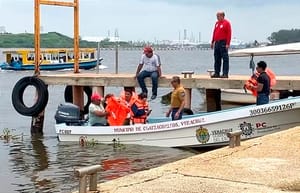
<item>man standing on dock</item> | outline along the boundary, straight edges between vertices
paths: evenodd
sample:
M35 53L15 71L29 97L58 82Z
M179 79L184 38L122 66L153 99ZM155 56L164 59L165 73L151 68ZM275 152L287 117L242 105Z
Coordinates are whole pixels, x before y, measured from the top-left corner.
M218 13L217 11L217 22L215 23L211 44L211 48L214 49L214 74L210 77L213 78L228 78L229 68L229 61L228 50L230 46L231 36L231 25L229 21L225 19L225 14L223 11L219 11ZM222 60L223 58L223 75L220 76L221 66Z
M166 114L166 117L169 117L171 113L172 120L178 120L182 119L183 110L185 105L185 90L181 84L180 83L180 77L176 76L175 75L172 79L171 83L174 89L172 92L171 97L171 106L169 110Z
M152 81L152 93L151 100L153 100L157 97L158 79L161 75L161 67L160 57L156 54L153 53L153 49L149 46L144 47L144 53L142 56L136 71L136 77L141 88L143 93L148 94L148 91L146 87L144 79L147 77L151 77Z

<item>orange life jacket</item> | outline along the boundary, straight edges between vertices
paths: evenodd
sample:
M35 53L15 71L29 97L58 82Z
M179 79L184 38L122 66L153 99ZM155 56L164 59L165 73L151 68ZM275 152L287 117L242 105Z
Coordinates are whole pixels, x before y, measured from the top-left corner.
M138 94L137 96L136 92L132 92L132 96L131 100L135 100L138 99ZM120 98L123 100L125 100L125 92L123 89L120 94Z
M244 86L244 88L250 91L251 91L252 95L257 96L257 90L252 87L253 86L257 86L258 84L257 79L259 75L259 73L258 72L254 72L256 73L252 75L249 80L247 80ZM268 76L270 80L270 88L271 88L276 85L276 76L274 72L269 68L268 69L267 67L265 71Z
M147 113L149 109L149 107L148 102L143 100L144 99L137 99L134 104L137 106L138 110L144 110L145 112L145 114L140 116L135 116L133 112L132 111L131 109L131 119L133 124L145 124L147 119Z
M110 113L109 114L107 118L107 120L110 126L118 126L123 125L124 122L127 116L130 111L130 108L115 97L113 96L106 99L107 101L106 111Z

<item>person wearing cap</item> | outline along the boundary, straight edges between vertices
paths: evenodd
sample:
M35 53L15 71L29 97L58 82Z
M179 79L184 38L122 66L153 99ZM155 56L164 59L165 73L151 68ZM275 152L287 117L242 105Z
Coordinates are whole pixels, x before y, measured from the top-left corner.
M151 77L152 81L152 93L151 100L153 100L157 97L158 79L161 75L161 63L159 55L153 53L153 49L149 46L144 47L144 52L142 56L136 71L136 76L134 77L138 79L137 80L142 90L142 92L148 95L148 91L144 80L147 77Z
M106 112L102 104L102 97L97 93L93 93L91 97L91 103L89 106L89 125L94 126L107 126L107 121L106 117L108 114L108 112Z
M166 114L166 117L169 117L171 113L172 120L177 120L182 119L183 110L185 105L185 91L184 87L180 84L180 77L176 76L175 76L173 77L172 78L171 83L174 89L172 92L171 97L171 105L169 110Z

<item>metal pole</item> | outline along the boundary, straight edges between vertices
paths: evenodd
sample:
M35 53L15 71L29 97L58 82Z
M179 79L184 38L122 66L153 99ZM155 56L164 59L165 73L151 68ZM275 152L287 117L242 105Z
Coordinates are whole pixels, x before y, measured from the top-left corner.
M115 69L115 73L118 74L118 41L116 41L115 54L115 58L116 62L115 66L116 64Z
M100 59L100 41L98 41L97 50L97 60L96 73L99 73L99 68L100 62L99 57Z

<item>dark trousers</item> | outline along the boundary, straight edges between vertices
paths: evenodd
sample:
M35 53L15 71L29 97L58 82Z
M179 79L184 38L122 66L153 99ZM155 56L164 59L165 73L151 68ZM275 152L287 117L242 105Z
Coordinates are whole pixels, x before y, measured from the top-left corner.
M143 93L148 93L147 87L146 87L144 79L147 77L151 77L152 81L152 95L156 95L157 97L158 80L158 73L157 71L151 72L146 71L142 71L142 73L141 71L137 77L138 82L141 88Z
M217 41L215 42L214 51L214 61L215 59L214 67L215 73L216 75L220 75L221 66L222 62L222 58L223 60L223 75L228 75L229 71L229 62L228 49L226 49L226 41L224 40L220 40L222 41Z
M259 93L257 96L256 104L259 105L268 104L269 102L269 95L264 93Z
M175 119L175 115L179 109L180 108L172 108L171 116L172 120L177 120L183 119L182 118L182 112L180 112L179 117L176 119Z

